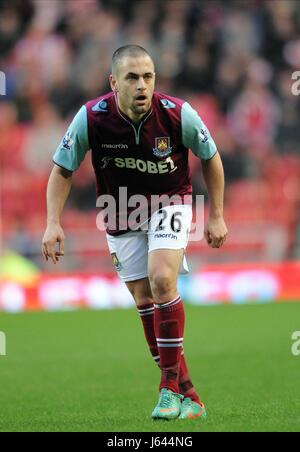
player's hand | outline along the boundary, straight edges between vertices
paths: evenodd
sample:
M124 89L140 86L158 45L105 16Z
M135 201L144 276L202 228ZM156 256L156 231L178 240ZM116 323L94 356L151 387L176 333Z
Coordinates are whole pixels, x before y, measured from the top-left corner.
M225 243L228 233L228 231L224 220L223 217L215 218L210 217L206 225L204 233L207 242L210 247L215 248L219 248Z
M59 257L64 255L64 245L65 237L64 232L62 228L59 224L52 224L47 226L42 242L42 252L46 260L51 259L55 265L59 261ZM58 242L58 252L56 249L56 245Z

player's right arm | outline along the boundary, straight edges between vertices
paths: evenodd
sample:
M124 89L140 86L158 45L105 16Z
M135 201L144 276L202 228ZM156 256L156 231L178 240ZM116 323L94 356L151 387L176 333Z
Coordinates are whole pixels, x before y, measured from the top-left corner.
M42 251L46 260L51 259L55 265L59 258L65 254L64 245L65 237L63 229L61 225L61 215L71 189L72 183L72 173L78 169L86 154L89 149L89 144L87 126L87 114L86 107L82 107L73 120L67 132L56 151L53 160L55 164L50 176L47 189L47 226L42 243ZM55 248L58 243L58 250Z
M63 209L70 192L72 183L72 173L62 168L55 165L52 171L48 182L47 193L47 226L42 243L42 251L47 262L50 257L55 265L58 260L59 262L59 256L64 256L64 243L65 237L63 229L61 226L60 220ZM59 246L58 251L56 249L57 242Z

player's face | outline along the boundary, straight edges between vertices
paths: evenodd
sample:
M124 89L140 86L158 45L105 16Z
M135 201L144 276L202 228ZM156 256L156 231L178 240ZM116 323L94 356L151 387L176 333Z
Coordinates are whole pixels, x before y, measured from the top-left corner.
M138 58L128 57L124 58L119 62L116 73L111 76L110 80L112 89L117 92L119 106L123 112L129 116L132 120L137 121L141 119L150 109L154 90L155 80L154 66L152 60L148 56L136 57Z

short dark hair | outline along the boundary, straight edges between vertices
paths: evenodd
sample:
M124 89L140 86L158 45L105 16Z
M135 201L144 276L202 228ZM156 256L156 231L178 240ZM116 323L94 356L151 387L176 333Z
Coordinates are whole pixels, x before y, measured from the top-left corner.
M112 72L114 73L119 62L122 58L127 57L134 57L147 56L153 61L150 55L147 51L147 50L142 47L138 45L126 45L117 49L114 53L112 57Z

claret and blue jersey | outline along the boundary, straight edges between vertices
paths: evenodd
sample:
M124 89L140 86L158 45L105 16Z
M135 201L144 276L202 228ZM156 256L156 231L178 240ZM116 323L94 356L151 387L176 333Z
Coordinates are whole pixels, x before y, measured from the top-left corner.
M200 158L206 160L212 158L217 151L216 146L209 132L198 114L187 102L158 92L154 92L151 109L139 124L134 124L118 107L117 100L114 93L110 93L88 102L78 112L54 155L54 163L70 171L74 171L78 169L87 152L91 150L92 160L97 182L97 195L109 194L118 199L119 193L119 187L127 187L128 197L137 194L141 194L147 197L154 195L190 195L192 191L188 160L189 149Z

